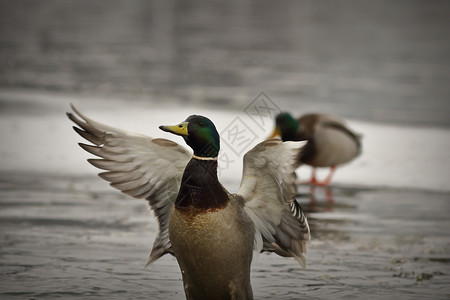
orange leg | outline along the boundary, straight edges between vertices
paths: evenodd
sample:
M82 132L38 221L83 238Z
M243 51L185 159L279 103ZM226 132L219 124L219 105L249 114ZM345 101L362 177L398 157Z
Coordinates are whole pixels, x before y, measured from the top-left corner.
M310 183L312 185L319 185L319 182L317 181L316 174L316 168L314 167L312 167L312 173Z
M330 183L336 169L336 166L332 166L330 170L330 172L326 179L322 183L323 187L324 186L330 185L328 184Z
M331 181L332 178L336 169L336 166L332 166L328 175L324 181L320 182L317 180L316 173L316 168L314 167L312 167L312 173L311 178L309 182L307 180L306 182L298 180L296 183L297 185L304 184L308 184L318 186L328 186Z
M320 182L316 179L315 172L315 168L313 168L313 171L311 181L310 183L314 185L321 186L328 186L331 181L332 178L336 169L336 166L332 166L330 170L330 172L324 181Z

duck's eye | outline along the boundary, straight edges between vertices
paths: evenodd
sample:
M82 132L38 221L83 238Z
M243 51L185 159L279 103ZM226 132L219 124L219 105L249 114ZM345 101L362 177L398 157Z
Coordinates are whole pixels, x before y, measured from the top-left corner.
M200 127L204 127L205 125L203 121L200 121L199 124Z

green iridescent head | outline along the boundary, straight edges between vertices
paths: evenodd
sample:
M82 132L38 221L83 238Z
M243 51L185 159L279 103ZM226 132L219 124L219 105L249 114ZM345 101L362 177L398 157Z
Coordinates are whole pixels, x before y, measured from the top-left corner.
M290 114L286 112L282 112L276 116L275 123L275 127L274 131L270 137L271 138L275 137L276 136L280 136L283 141L294 140L295 140L295 136L299 129L300 125L298 121Z
M187 144L193 149L195 155L201 157L217 157L220 149L220 138L213 122L204 116L196 115L191 115L183 122L177 125L171 126L159 126L161 130L182 136Z

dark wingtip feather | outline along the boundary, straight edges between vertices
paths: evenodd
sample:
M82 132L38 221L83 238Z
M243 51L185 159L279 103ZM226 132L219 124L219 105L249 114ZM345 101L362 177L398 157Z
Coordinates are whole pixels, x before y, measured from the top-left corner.
M81 136L90 142L96 145L100 145L104 143L103 142L100 138L93 135L88 132L81 129L75 126L73 126L73 129Z
M66 114L70 120L76 124L80 127L86 130L87 124L88 123L84 122L71 112L66 112Z
M101 148L97 146L89 145L82 143L78 143L79 146L83 149L89 153L90 153L97 156L102 157L101 152L100 154Z

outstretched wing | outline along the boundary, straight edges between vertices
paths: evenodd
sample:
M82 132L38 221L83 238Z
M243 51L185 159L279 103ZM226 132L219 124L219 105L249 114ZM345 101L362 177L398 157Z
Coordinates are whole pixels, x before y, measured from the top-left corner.
M100 177L110 182L111 186L133 197L147 199L159 222L159 234L154 243L147 265L167 253L171 253L171 247L168 230L169 215L178 192L183 172L185 167L192 156L187 149L174 142L164 139L150 137L114 128L94 121L81 114L75 107L71 106L74 113L69 112L66 116L80 127L73 127L76 132L94 145L78 144L86 151L100 158L88 160L92 165L106 171L99 174Z
M310 240L310 232L307 219L300 206L295 199L296 190L295 181L296 158L305 142L283 142L275 138L258 144L244 156L244 168L242 181L238 194L245 200L245 210L253 221L256 229L255 244L256 251L272 251L282 256L295 257L302 266L306 267L306 260L303 254L307 252L306 242Z

